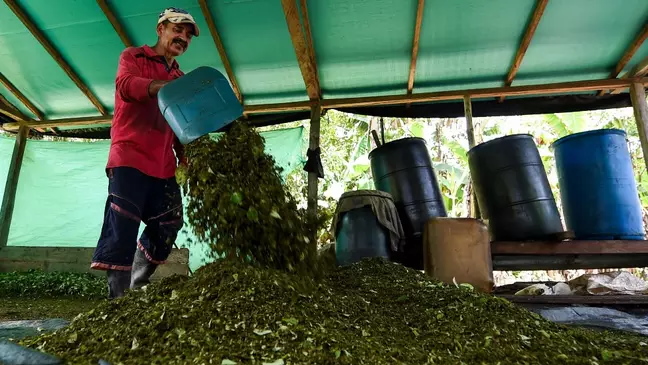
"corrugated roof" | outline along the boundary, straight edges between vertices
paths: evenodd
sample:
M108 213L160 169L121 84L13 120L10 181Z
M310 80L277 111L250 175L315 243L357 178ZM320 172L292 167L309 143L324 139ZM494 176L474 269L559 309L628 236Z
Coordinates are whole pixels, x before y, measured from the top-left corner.
M539 0L309 0L307 6L321 93L324 99L406 94L411 59L417 8L421 2L424 6L413 92L417 93L503 86L526 29ZM52 44L110 115L114 104L114 79L119 55L125 46L97 1L82 0L32 1L0 1L0 72L49 119L100 116L99 111L61 68L9 6L15 3ZM648 0L549 0L515 78L513 86L572 81L605 79L622 75L648 56ZM309 100L281 0L207 0L207 4L246 105L272 104ZM154 44L157 15L167 4L152 0L114 0L106 2L134 45ZM226 73L198 0L177 0L167 5L184 8L193 14L202 30L201 36L194 39L188 52L177 60L185 73L205 64ZM36 117L17 96L0 83L0 93L30 119ZM619 75L610 75L624 55L631 57Z

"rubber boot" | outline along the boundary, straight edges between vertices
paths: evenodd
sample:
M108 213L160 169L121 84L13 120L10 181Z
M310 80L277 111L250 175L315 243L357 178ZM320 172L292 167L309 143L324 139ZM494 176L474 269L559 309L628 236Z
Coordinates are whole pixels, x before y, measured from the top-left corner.
M150 262L145 255L141 250L137 249L136 251L132 268L131 276L130 289L138 289L149 284L150 282L150 278L155 271L158 265Z
M131 280L131 271L112 270L108 270L107 273L109 293L109 299L113 299L124 296L125 292L129 287Z

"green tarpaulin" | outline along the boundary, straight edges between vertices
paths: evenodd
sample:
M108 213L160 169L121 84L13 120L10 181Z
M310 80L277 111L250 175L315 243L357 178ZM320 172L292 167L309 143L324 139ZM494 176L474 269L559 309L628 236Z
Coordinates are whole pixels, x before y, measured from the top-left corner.
M107 192L107 179L105 173L105 167L110 141L88 142L61 142L29 140L26 148L19 181L8 245L19 246L94 247L100 234L103 213ZM303 127L263 132L262 135L266 141L266 151L274 157L278 165L284 169L283 176L303 166ZM0 156L11 156L15 139L0 136ZM0 159L0 191L3 191L10 158ZM192 269L199 267L204 256L195 248L190 246L191 255L190 261ZM182 247L187 241L187 235L183 232L176 242Z

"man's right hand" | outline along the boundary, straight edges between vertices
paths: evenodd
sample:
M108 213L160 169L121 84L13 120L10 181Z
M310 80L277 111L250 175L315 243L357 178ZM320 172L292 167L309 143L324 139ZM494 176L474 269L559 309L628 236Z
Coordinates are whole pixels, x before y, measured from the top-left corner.
M172 80L153 80L149 85L148 90L149 96L154 97L158 94L159 90L165 85L171 81Z

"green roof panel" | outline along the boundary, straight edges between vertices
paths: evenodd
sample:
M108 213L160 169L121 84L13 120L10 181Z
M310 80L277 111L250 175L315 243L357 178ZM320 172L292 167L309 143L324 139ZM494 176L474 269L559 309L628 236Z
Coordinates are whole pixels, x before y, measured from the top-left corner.
M406 93L416 12L416 1L397 1L385 0L365 1L328 0L308 2L309 15L321 86L324 98L331 98L353 96L370 96Z
M0 2L0 66L0 71L33 103L49 118L63 118L67 117L96 115L96 111L91 104L35 38L31 35L26 27L14 15L4 2ZM87 39L89 45L95 42L92 38L88 39L77 34L67 42L75 42L75 39ZM3 91L3 95L12 101L11 96ZM57 8L53 6L46 11L53 11Z
M56 47L84 83L97 97L102 105L112 114L114 103L114 82L119 54L124 47L122 42L95 1L78 1L69 7L53 7L50 2L40 1L31 1L22 3L23 8L30 16L36 25ZM83 114L100 114L92 105L82 107L86 109ZM66 92L77 92L78 88L71 81Z
M432 0L426 2L421 34L419 55L417 66L414 93L459 89L493 87L503 86L509 68L512 63L527 23L535 4L535 0L470 0L458 1Z
M305 86L287 26L281 1L251 0L211 0L209 6L235 74L244 95L246 104L259 104L308 100Z
M570 0L568 1L550 1L523 61L514 85L544 83L607 78L627 48L645 23L648 16L648 0L626 0L622 2L605 0Z

